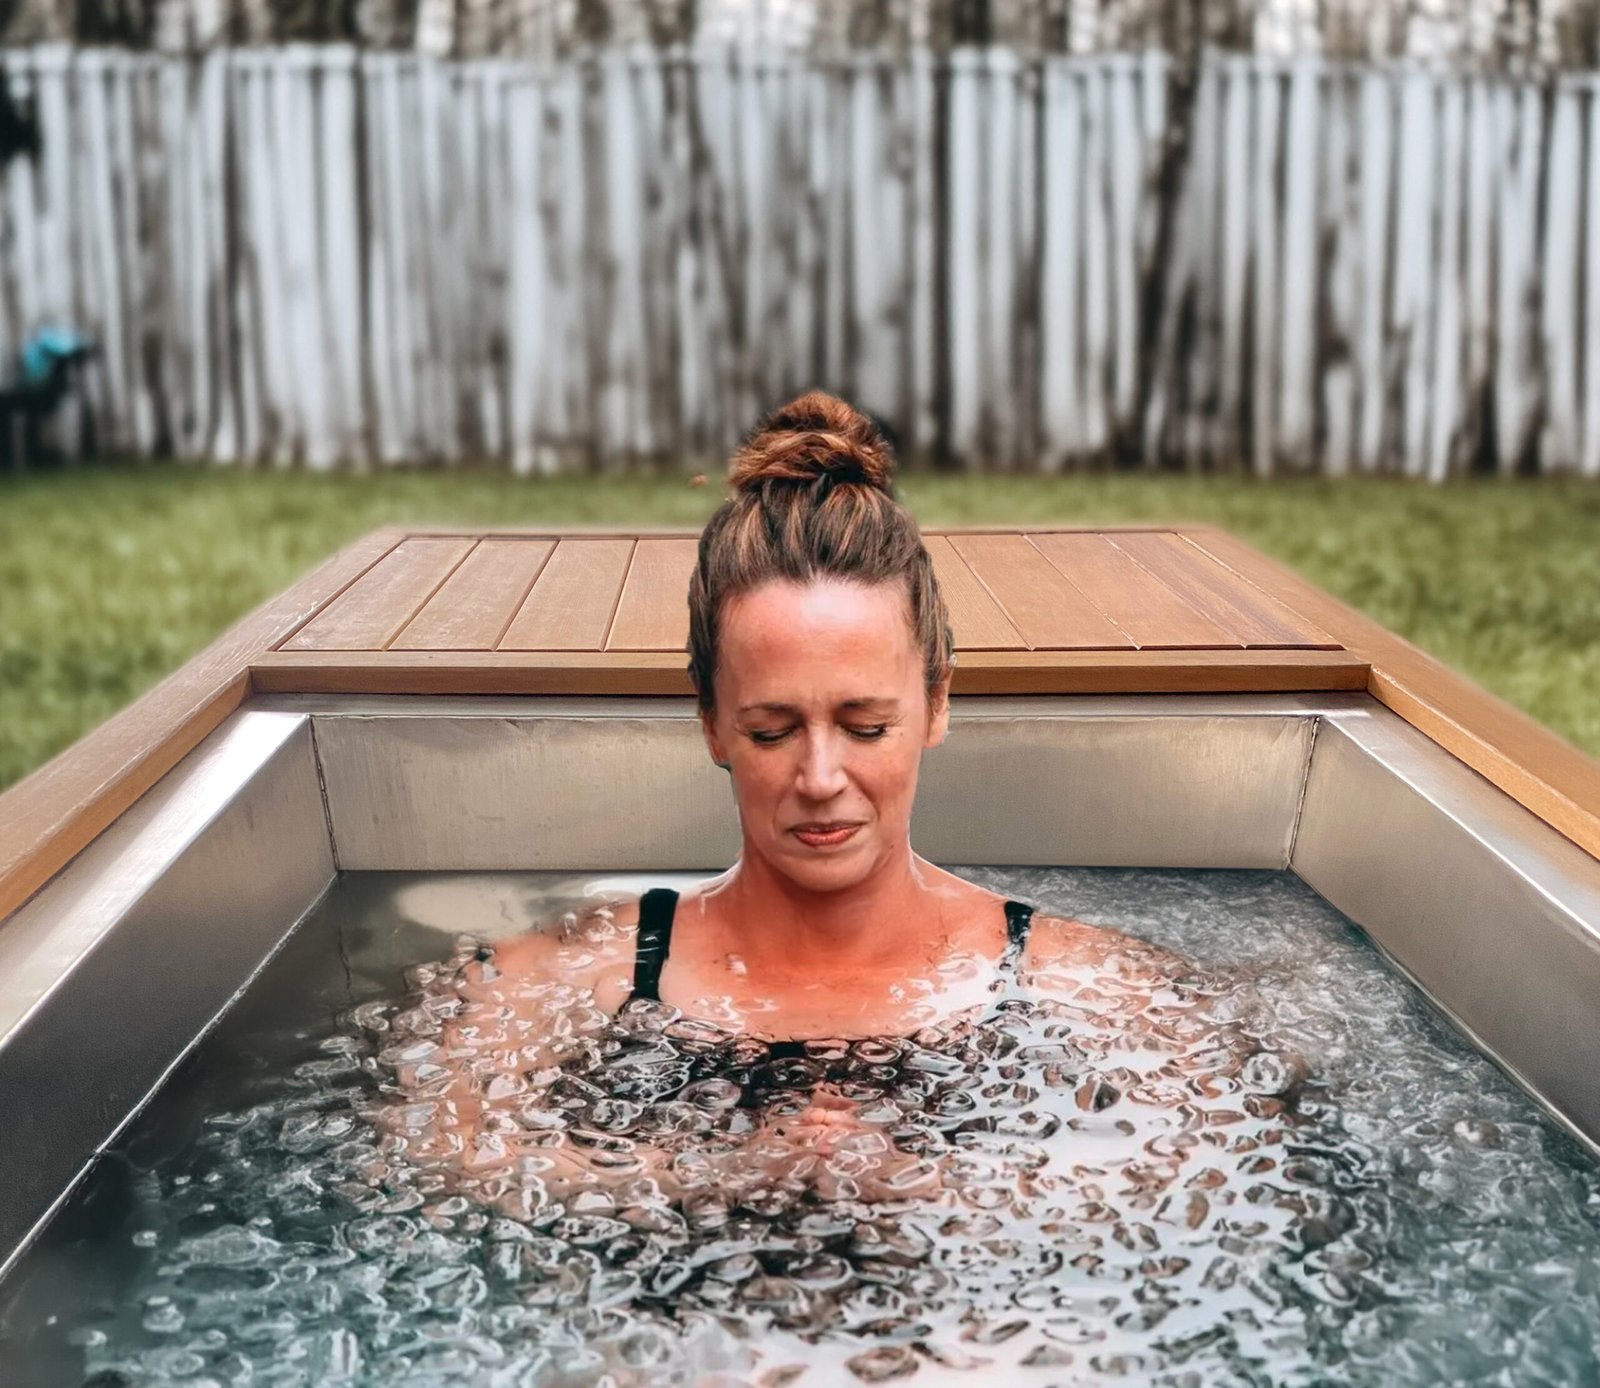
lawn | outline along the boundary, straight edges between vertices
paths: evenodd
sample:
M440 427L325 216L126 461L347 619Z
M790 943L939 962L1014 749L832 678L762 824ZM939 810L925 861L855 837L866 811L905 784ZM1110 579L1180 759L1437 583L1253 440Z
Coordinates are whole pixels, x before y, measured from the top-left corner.
M522 480L484 470L409 472L366 477L104 465L78 471L0 477L0 787L14 781L138 695L240 616L357 535L390 522L698 525L721 498L719 486L691 487L682 477ZM1481 481L1436 487L1383 479L1289 479L1273 481L1150 476L973 479L912 475L903 479L902 495L923 523L1205 520L1227 528L1533 715L1592 755L1600 755L1600 485L1567 480Z

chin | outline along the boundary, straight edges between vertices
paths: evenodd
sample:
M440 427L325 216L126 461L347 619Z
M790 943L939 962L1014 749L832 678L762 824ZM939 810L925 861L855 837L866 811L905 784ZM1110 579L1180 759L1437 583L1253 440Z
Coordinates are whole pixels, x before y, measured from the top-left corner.
M831 856L807 856L804 849L800 854L785 852L776 860L786 876L797 885L814 892L835 892L855 886L870 877L874 859L871 854L859 851Z
M847 890L857 885L866 878L862 872L842 872L836 869L822 870L812 867L789 873L791 880L806 890L820 894Z

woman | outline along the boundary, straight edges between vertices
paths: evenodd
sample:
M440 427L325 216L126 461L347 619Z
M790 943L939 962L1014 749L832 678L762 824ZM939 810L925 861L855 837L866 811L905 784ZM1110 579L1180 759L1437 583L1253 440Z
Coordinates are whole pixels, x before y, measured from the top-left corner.
M654 998L732 1029L775 1040L901 1034L986 1000L996 975L1062 960L1099 961L1111 950L1140 952L1151 964L1176 962L1113 931L1036 913L924 860L910 849L910 819L922 754L946 737L954 653L947 613L914 519L892 498L890 447L870 420L838 398L814 390L778 410L756 428L731 461L733 493L705 526L690 587L690 669L708 753L731 777L744 843L730 870L682 898L657 891L621 907L581 973L600 1006L613 1013L630 998ZM536 933L498 949L495 966L504 975L532 975L572 961L560 939Z
M922 859L910 849L910 821L921 756L946 736L953 657L948 618L914 520L890 496L890 451L870 421L833 396L810 392L765 419L732 460L733 493L706 525L689 589L690 667L708 753L731 777L743 842L732 868L681 897L663 888L488 948L467 941L383 1037L394 1080L376 1118L387 1131L381 1208L406 1208L401 1169L442 1227L489 1207L505 1215L493 1260L545 1306L586 1308L599 1286L627 1325L652 1316L745 1318L751 1336L797 1335L797 1362L814 1363L827 1336L861 1379L913 1371L919 1356L943 1366L1065 1363L1074 1352L1020 1327L1017 1306L1066 1295L1055 1281L1069 1255L1104 1324L1054 1323L1107 1352L1159 1313L1119 1298L1154 1277L1213 1267L1212 1224L1248 1254L1251 1240L1282 1242L1295 1213L1265 1183L1285 1128L1278 1073L1239 1078L1255 1039L1234 1018L1238 996L1172 955L1113 931L1032 911ZM1202 1251L1156 1260L1186 1238ZM1249 1162L1249 1191L1231 1172Z
M738 860L725 873L681 897L663 888L596 912L562 932L532 932L468 961L457 983L466 1006L444 1033L456 1070L447 1147L472 1170L508 1163L527 1138L510 1114L494 1115L493 1083L512 1106L524 1099L501 1080L507 1055L545 1063L547 1078L570 1049L574 1014L603 1019L657 1006L724 1037L760 1038L779 1056L802 1054L807 1040L910 1036L929 1026L968 1027L1017 979L1048 974L1079 984L1114 971L1129 1026L1138 1028L1142 1002L1186 970L1182 960L1114 931L1037 913L922 859L910 847L910 821L921 756L946 736L954 655L948 617L914 519L890 495L891 451L872 421L832 395L811 391L778 410L754 430L731 461L733 492L705 526L690 587L690 668L708 752L731 776L743 841ZM756 1105L774 1131L816 1151L863 1135L860 1108L836 1083L811 1084L802 1104ZM905 1164L883 1156L876 1174L905 1178Z

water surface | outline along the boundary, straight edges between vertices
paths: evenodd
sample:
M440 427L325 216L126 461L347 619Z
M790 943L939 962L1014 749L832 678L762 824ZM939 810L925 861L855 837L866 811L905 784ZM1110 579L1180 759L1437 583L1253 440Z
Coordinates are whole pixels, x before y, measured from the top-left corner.
M560 1016L558 1053L520 1054L519 1012L464 1013L458 981L486 940L562 914L576 886L552 875L347 875L107 1157L0 1291L0 1356L18 1384L519 1385L860 1382L1258 1384L1586 1383L1600 1379L1600 1174L1588 1156L1446 1026L1341 915L1283 872L969 869L963 874L1050 911L1124 929L1194 961L1170 986L1154 987L1135 959L1064 978L1049 996L1001 995L978 1023L780 1056L649 1005L612 1020L559 980L530 983L518 1005ZM452 1150L443 1097L477 1063L487 1118L471 1134L479 1167ZM849 1119L825 1141L795 1120L825 1092Z

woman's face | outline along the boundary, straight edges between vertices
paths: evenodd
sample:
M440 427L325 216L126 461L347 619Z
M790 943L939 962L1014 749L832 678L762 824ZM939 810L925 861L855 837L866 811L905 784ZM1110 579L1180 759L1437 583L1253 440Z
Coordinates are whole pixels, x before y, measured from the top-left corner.
M904 588L898 583L871 585L828 579L802 584L774 581L728 600L722 612L714 713L702 719L712 757L730 768L747 858L753 854L806 890L835 891L851 887L909 849L909 825L921 754L942 741L948 722L947 681L928 699L922 653L913 643Z

